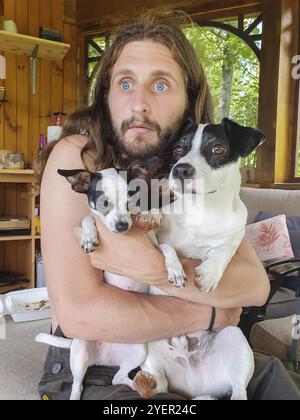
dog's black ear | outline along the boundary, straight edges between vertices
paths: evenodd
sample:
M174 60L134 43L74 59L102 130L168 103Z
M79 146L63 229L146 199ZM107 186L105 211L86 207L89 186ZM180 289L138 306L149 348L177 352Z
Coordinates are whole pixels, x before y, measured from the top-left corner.
M63 176L64 177L68 180L71 185L73 190L77 192L86 194L90 186L92 178L94 174L86 170L80 169L68 170L64 170L58 169L57 171L59 175ZM97 177L102 177L102 175L97 173Z
M259 146L264 143L265 139L266 139L264 133L256 129L248 127L241 126L233 121L226 118L224 118L221 123L225 130L227 134L230 144L231 149L235 151L240 157L246 157L251 153Z

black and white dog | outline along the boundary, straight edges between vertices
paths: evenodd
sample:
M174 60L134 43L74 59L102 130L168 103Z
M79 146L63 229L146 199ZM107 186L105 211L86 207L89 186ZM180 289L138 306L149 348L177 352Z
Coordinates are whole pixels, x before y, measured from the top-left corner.
M173 157L177 163L173 166L169 179L169 185L179 199L163 209L163 222L157 232L159 247L164 253L170 281L179 286L184 284L185 276L176 252L188 258L200 259L202 263L197 268L197 282L205 293L216 288L228 264L235 253L244 235L247 211L239 197L240 183L240 158L249 155L264 139L264 135L257 130L240 126L226 119L217 125L191 125L174 146ZM157 393L171 391L189 398L221 397L230 393L232 399L247 399L246 389L253 374L254 366L253 353L239 328L229 327L217 333L200 331L182 336L141 345L115 344L69 340L41 334L35 340L57 346L71 349L71 368L74 378L71 399L80 399L83 378L88 367L92 365L116 365L120 367L112 384L125 384L137 390L143 397L151 397ZM127 207L126 183L119 180L116 170L110 169L97 174L90 174L85 171L59 172L70 181L74 190L86 193L93 213L99 216L113 232L123 232L129 229L132 223ZM106 272L105 276L106 282L125 289L143 293L149 292L149 287ZM90 252L99 243L92 217L83 222L82 247ZM120 188L122 204L118 203L118 208L125 212L121 216L116 210L116 202L110 197L113 188ZM138 365L143 370L131 381L127 374ZM150 294L165 294L161 290L151 287ZM181 213L176 210L183 209Z

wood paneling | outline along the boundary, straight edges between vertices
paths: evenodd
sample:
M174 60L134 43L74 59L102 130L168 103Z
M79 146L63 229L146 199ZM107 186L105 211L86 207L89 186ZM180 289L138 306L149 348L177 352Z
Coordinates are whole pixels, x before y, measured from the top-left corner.
M26 161L32 163L38 149L40 132L47 133L47 127L52 120L52 113L60 111L71 113L77 108L77 35L76 27L64 21L64 0L4 0L2 12L5 18L16 21L19 33L38 37L40 26L56 29L63 33L64 39L72 44L71 50L63 62L54 62L43 59L38 60L37 69L36 94L32 95L30 58L10 53L5 53L7 69L7 79L1 84L5 84L7 92L7 104L0 106L0 148L24 153ZM17 270L23 267L22 271L32 273L34 261L33 257L34 249L29 240L25 245L17 241L10 241L0 243L0 270L7 268ZM0 215L20 215L25 206L20 206L20 192L15 184L1 184L0 189ZM30 270L26 268L26 264L30 264Z
M261 4L263 0L163 0L133 0L129 2L126 0L97 0L77 0L77 21L79 25L84 26L88 29L92 23L97 23L100 28L111 28L120 24L126 21L134 19L141 12L155 7L173 9L179 9L184 10L191 14L200 14L210 12L218 12L232 9L232 15L238 14L242 7L255 7Z
M32 96L31 81L31 71L30 60L26 57L18 56L11 53L5 53L7 64L7 78L5 82L7 90L7 104L0 109L0 147L24 153L26 161L32 162L38 148L39 138L40 133L46 133L47 127L52 120L52 113L60 111L73 112L77 106L77 34L76 27L64 22L64 0L4 0L4 18L16 20L18 32L27 35L38 36L40 26L56 29L62 32L66 41L72 43L71 50L62 63L40 59L37 66L36 94Z

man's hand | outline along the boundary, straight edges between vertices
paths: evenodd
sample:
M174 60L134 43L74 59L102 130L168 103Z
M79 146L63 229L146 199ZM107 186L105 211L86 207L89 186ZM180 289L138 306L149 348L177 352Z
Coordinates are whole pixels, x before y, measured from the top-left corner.
M106 226L97 218L95 218L96 226L99 234L100 244L93 253L89 254L91 264L96 268L135 280L139 282L155 286L168 283L168 279L165 264L164 257L160 251L152 244L147 234L137 227L132 227L126 234L117 234L110 232Z

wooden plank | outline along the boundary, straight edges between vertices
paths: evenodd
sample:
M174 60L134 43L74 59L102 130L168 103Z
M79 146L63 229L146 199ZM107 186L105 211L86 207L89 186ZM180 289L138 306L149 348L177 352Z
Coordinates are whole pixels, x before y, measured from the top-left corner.
M98 22L102 28L109 28L114 27L124 22L135 19L141 12L156 7L161 8L162 6L167 9L180 9L193 14L211 12L217 12L231 9L233 14L237 14L241 7L262 5L262 0L163 0L134 0L130 2L130 8L127 0L100 0L96 1L92 0L77 0L77 20L78 24L87 26L94 22Z
M30 83L29 104L29 141L28 160L32 163L38 149L40 132L40 89L37 89L36 94L32 96L31 87ZM37 36L39 32L40 20L40 0L29 0L29 6L30 12L28 18L28 29L29 35ZM40 59L37 64L36 81L36 86L40 86L41 64Z
M51 81L52 90L51 103L51 108L52 114L55 112L62 112L63 108L63 63L55 62L52 63L51 76L52 80ZM51 17L52 23L51 27L56 30L63 34L63 28L64 6L64 0L52 0L52 6Z
M291 175L290 170L292 166L293 144L293 129L294 107L297 83L291 76L293 67L292 59L298 52L299 8L299 3L292 0L281 0L282 4L281 33L279 73L277 112L276 148L275 171L275 183L288 181Z
M4 105L0 103L0 149L3 149L4 147L4 131L5 127L4 118ZM0 0L0 16L4 16L4 0ZM1 201L3 201L3 197L1 194L4 192L0 190L0 208L1 206ZM4 81L0 81L0 86L4 86L5 85ZM3 50L0 49L0 55L2 55L4 54ZM0 210L0 215L1 213L1 208ZM1 268L1 264L0 266Z
M64 35L65 41L71 44L71 48L64 61L64 112L69 114L75 111L77 107L77 84L78 80L77 75L77 30L76 26L68 24L64 24Z
M30 234L30 237L29 235L25 236L26 235L22 236L0 236L0 242L16 241L29 240L32 238Z
M5 148L10 149L8 150L16 151L16 141L17 123L16 108L17 110L16 102L17 98L16 93L16 56L10 52L5 54L6 59L7 75L6 83L7 93L7 98L8 102L5 106ZM4 11L5 19L9 19L16 20L16 0L11 0L9 1L5 1L4 6ZM4 44L2 47L5 52Z
M5 83L7 90L7 99L8 101L5 105L5 148L13 151L17 151L17 91L16 68L17 63L16 56L11 53L5 53L6 61L7 78ZM16 186L11 184L5 186L4 204L4 215L15 215L17 203ZM12 266L16 266L16 243L14 242L9 248L5 243L4 252L4 258L5 264ZM5 0L4 5L4 15L5 19L10 19L16 22L16 0Z
M40 70L41 68L40 83L39 87L40 91L40 133L47 135L47 128L50 124L51 118L51 95L52 91L51 82L51 63L47 60L41 60ZM51 26L51 0L43 0L41 9L40 10L40 26L48 28Z
M18 55L16 58L17 62L16 74L17 80L17 152L24 153L25 161L28 162L29 144L29 138L28 134L29 126L29 111L28 107L29 93L29 61L27 57ZM19 33L28 33L28 0L19 0L16 4L16 21Z
M69 45L59 42L51 41L43 39L20 34L8 33L4 31L0 31L0 42L4 51L12 52L16 54L31 56L32 52L37 44L39 46L38 53L38 58L48 59L55 61L62 61L69 49Z
M64 11L63 9L64 18L64 22L67 23L72 24L76 24L77 22L77 0L65 0L63 1L64 5Z
M278 88L280 40L281 33L280 26L281 12L280 1L266 0L263 4L263 23L262 46L261 59L260 82L260 96L259 101L258 124L260 129L265 133L267 140L258 150L257 171L257 177L256 181L261 184L274 183L275 151L276 129Z

